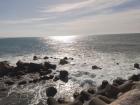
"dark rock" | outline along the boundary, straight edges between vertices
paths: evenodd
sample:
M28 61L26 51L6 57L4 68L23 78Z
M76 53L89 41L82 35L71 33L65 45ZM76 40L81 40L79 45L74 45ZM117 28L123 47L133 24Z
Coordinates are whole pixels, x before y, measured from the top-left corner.
M75 99L81 94L79 92L75 92L73 95L74 99Z
M96 89L94 88L89 88L87 91L89 92L87 93L94 94L96 93Z
M58 103L53 97L49 97L47 100L47 104L50 105L58 105Z
M133 76L129 77L129 80L136 81L140 81L140 75L139 74L137 75L133 74L135 75L131 75Z
M40 81L39 79L34 79L33 78L32 83L36 83Z
M138 63L135 63L134 66L134 68L140 69L140 67Z
M125 81L126 83L126 80L119 77L116 78L118 79L113 80L113 84L115 84L122 85Z
M33 56L33 60L38 60L38 57L37 56Z
M58 81L60 79L59 76L55 76L53 80L54 81Z
M54 69L55 70L56 69L56 65L54 64L49 63L51 62L45 62L44 65L45 68L48 69Z
M120 92L119 88L118 88L115 86L108 84L104 90L104 93L100 95L104 95L109 98L115 98L116 99L119 92Z
M69 58L65 57L62 59L69 60L67 59Z
M59 64L62 65L64 65L70 63L65 59L60 59L60 60Z
M62 80L64 82L68 82L68 77L69 73L67 71L63 70L64 71L60 71L59 77L61 81Z
M52 75L48 75L50 76L44 76L40 77L40 80L46 80L53 79L55 77Z
M17 84L19 85L23 85L27 84L27 81L22 81Z
M88 105L107 105L105 102L100 99L96 97L93 97L93 98L89 103Z
M10 80L6 80L8 81L5 81L5 84L9 85L13 85L14 83L14 82Z
M35 72L39 72L42 68L43 70L43 65L42 64L30 63L28 69L29 74L31 71L31 73Z
M5 88L1 88L0 91L7 91L9 89Z
M39 75L46 75L52 73L52 70L48 69L48 70L38 72L41 74Z
M11 72L12 69L13 71L13 67L9 65L10 64L6 61L2 61L1 63L0 61L0 77L4 77L2 76L6 75Z
M84 102L85 101L89 101L91 97L89 93L85 91L82 91L80 94L79 99L83 104Z
M56 95L57 91L57 89L53 87L50 87L46 89L46 95L49 97L54 97Z
M49 59L49 57L45 56L44 59Z
M118 87L119 91L123 93L128 91L131 90L131 89L134 85L133 81L129 80L131 81L127 81L123 84L119 86Z
M93 66L92 67L93 70L98 69L103 69L95 65Z
M62 104L66 103L65 98L60 98L56 101L58 101L58 103Z
M98 91L99 90L105 89L108 84L109 84L107 80L103 80L101 86L98 87Z

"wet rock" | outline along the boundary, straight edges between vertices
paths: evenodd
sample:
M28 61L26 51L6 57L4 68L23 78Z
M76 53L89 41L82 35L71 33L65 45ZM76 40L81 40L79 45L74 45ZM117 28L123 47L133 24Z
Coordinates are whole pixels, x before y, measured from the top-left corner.
M59 64L62 65L64 65L70 63L65 59L60 59L60 60Z
M53 79L55 77L52 75L48 75L50 76L44 76L40 77L40 80L46 80Z
M80 93L80 96L78 98L83 104L85 100L86 101L90 100L91 97L89 93L85 91L83 91Z
M23 70L28 68L29 67L29 63L23 62L19 60L20 61L17 61L16 65L18 70Z
M38 60L38 57L37 56L33 56L33 60Z
M59 76L55 76L53 80L54 81L58 81L60 79Z
M134 66L134 68L140 69L140 67L138 63L135 63Z
M98 91L105 89L106 87L109 83L107 80L103 80L101 85L98 87Z
M69 60L67 59L69 58L65 57L62 59Z
M116 100L109 105L140 105L140 90L136 89L129 91L122 95Z
M41 76L44 75L46 75L52 73L52 70L48 69L49 70L42 71L42 70L39 72Z
M104 92L106 93L102 94L109 98L117 98L118 93L120 92L119 88L118 88L115 86L108 84L105 89Z
M58 103L53 97L49 97L47 100L47 104L50 105L58 105Z
M43 70L43 65L42 64L30 63L28 69L29 74L31 71L31 73L35 72L39 72L42 68Z
M113 80L113 84L115 84L122 85L125 81L126 83L126 80L119 77L116 78L118 79Z
M48 59L50 58L46 56L42 59Z
M67 103L65 99L66 98L60 98L56 101L58 101L58 103L62 104Z
M50 87L46 89L46 95L49 97L54 97L56 95L57 91L57 89L53 87Z
M134 85L133 81L129 80L131 81L127 81L123 84L119 86L118 87L119 91L123 93L128 91L131 90Z
M90 88L86 91L91 94L95 94L96 93L96 89L94 88Z
M45 62L44 65L45 68L48 69L54 69L55 70L56 69L56 65L54 64L49 63L51 62Z
M9 89L5 88L1 88L0 91L7 91Z
M136 81L140 81L140 74L136 75L135 74L131 76L130 75L129 80Z
M9 85L13 85L15 83L11 80L7 80L6 82L5 80L5 84Z
M13 68L12 65L11 67L7 61L3 61L1 62L0 63L0 77L4 77L3 76L8 74L9 73L10 73Z
M74 99L75 99L81 94L79 92L75 92L73 95Z
M65 82L68 82L68 77L69 73L67 71L63 70L62 72L61 70L59 76L60 80L61 80Z
M88 105L107 105L105 102L100 99L96 97L94 97L89 103Z
M22 81L17 84L19 85L23 85L27 84L27 81Z
M36 83L40 81L39 79L34 79L33 78L32 83Z
M95 65L93 66L92 67L93 70L98 69L103 69Z

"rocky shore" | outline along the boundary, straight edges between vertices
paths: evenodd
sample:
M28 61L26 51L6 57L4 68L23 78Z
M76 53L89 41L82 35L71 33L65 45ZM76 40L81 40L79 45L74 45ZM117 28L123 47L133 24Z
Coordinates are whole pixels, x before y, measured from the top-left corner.
M73 93L73 101L71 102L70 100L66 100L65 97L60 97L56 100L55 96L58 91L55 87L51 86L47 88L46 89L46 93L47 103L45 104L52 105L140 105L140 74L135 74L126 79L124 79L119 77L113 80L113 83L109 83L107 80L103 80L101 85L99 86L91 87L80 92L75 91L75 93ZM39 82L42 81L53 80L51 81L55 82L59 80L64 82L66 84L69 80L68 75L69 77L69 72L65 70L62 70L58 71L57 69L57 65L52 63L48 61L43 63L37 63L18 61L15 66L11 66L7 61L1 61L0 64L0 77L1 83L2 83L8 86L11 86L15 84L19 85L27 85L32 83L34 84ZM64 65L69 63L69 60L75 60L72 58L65 57L59 61L59 65ZM28 74L32 75L31 76L31 78L25 80L21 77ZM91 65L91 69L103 69L95 65ZM140 69L139 63L135 63L133 68ZM41 58L38 57L34 55L33 60L37 60ZM42 59L48 59L50 58L46 56ZM5 88L4 88L0 90L0 91L4 91L7 89Z

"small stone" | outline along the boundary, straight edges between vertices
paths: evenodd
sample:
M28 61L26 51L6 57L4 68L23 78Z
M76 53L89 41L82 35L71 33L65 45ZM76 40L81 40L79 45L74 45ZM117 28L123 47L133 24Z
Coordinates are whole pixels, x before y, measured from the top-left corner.
M54 97L56 95L57 91L57 89L53 87L50 87L46 89L46 95L49 97Z

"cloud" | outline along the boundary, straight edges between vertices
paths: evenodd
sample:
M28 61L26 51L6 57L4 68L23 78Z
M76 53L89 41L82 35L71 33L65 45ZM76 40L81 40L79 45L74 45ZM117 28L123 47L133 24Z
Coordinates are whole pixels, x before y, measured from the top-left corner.
M86 1L82 1L75 3L66 3L51 5L50 7L46 8L46 7L41 10L41 12L51 13L55 13L64 12L75 10L85 8L89 8L89 11L91 7L93 11L93 9L95 10L102 9L114 6L114 5L118 5L123 3L129 0L84 0Z
M4 20L0 21L0 24L25 24L38 22L43 21L49 19L47 18L24 18L26 19L13 20Z

